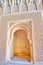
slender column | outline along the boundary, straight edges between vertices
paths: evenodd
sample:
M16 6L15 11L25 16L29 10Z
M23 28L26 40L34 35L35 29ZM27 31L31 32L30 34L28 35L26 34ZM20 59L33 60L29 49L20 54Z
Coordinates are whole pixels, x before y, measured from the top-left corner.
M19 5L21 0L18 0L18 5Z
M12 4L12 0L9 0L9 4L11 7Z
M32 11L36 10L36 8L35 4L33 0L30 0L29 4L28 2L28 11Z
M11 39L10 39L7 45L7 49L6 56L6 62L11 60L12 53L11 55L12 52L11 49L12 49L11 46L12 46L12 42Z
M19 10L18 5L18 1L16 0L12 0L12 4L11 11L12 13L20 11Z
M27 11L28 7L27 6L26 0L21 0L21 3L19 7L20 11Z
M4 2L3 13L6 14L7 14L11 12L10 5L9 4L9 0L7 0Z
M43 8L42 1L43 0L39 0L37 4L37 9L40 10Z

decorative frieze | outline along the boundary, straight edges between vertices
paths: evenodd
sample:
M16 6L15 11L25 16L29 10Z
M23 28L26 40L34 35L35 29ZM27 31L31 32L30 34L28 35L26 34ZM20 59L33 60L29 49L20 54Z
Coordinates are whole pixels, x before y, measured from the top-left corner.
M2 7L0 7L0 11L1 11L1 8L4 9L2 10L3 11L3 13L15 13L15 12L24 12L26 11L29 12L29 11L34 11L37 10L38 11L38 10L42 10L43 9L43 0L0 0L0 6L2 6ZM1 12L0 13L1 13Z

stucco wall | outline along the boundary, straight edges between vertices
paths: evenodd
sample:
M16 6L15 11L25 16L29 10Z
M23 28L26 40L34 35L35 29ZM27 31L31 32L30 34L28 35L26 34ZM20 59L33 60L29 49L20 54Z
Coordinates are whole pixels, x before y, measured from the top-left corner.
M32 25L33 39L33 49L34 55L34 59L35 63L37 61L43 61L43 26L41 22L42 22L41 19L41 13L40 12L36 12L34 13L23 13L25 14L22 13L18 15L19 14L13 14L5 15L1 16L0 27L0 62L3 61L5 61L6 52L6 48L7 36L7 32L8 22L14 20L12 21L17 20L23 19L21 20L28 19L32 19L33 20Z

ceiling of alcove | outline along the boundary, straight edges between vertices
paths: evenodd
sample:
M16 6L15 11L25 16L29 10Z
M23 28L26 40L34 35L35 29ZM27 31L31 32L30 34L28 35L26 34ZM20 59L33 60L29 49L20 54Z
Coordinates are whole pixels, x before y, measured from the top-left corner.
M23 30L19 29L21 30L17 30L14 34L13 39L13 44L14 42L13 47L13 57L15 57L27 60L31 61L31 46L29 41L27 37L27 33Z

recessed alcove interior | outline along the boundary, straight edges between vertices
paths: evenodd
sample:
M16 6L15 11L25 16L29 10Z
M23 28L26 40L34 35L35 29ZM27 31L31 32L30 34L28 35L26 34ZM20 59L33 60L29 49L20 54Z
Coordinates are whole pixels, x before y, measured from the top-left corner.
M22 59L31 61L31 47L30 42L27 37L27 33L23 30L20 29L18 30L14 33L13 42L13 57L20 58Z
M23 23L20 23L20 21L18 23L14 23L10 26L9 33L8 32L9 37L8 41L9 43L7 45L6 60L11 60L13 58L21 59L22 60L26 60L30 62L33 61L33 49L32 36L32 22L31 24L32 21L31 20L27 21L23 20L25 21L21 21Z

